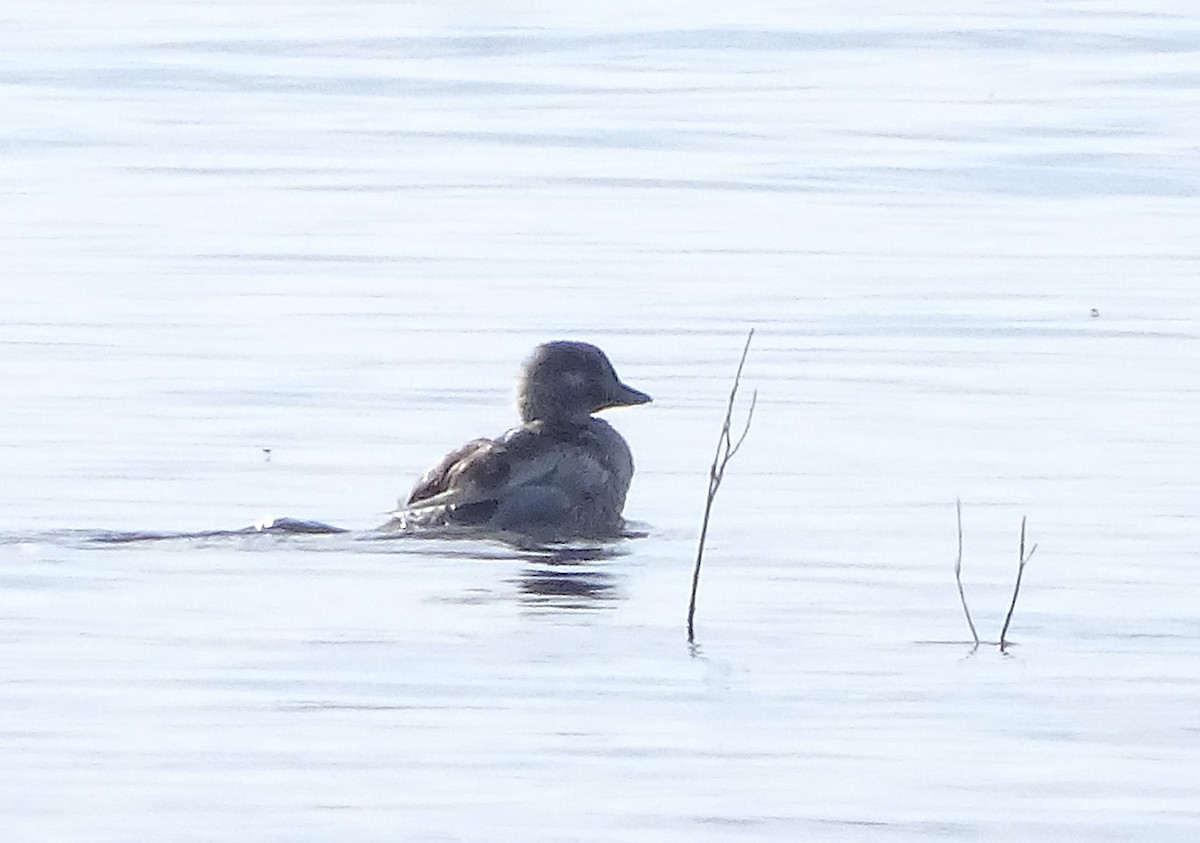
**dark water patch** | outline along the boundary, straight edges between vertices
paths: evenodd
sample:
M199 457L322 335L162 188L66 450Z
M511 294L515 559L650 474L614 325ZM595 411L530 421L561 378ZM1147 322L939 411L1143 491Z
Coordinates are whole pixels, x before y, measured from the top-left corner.
M122 531L96 531L85 540L99 544L127 544L141 542L218 538L260 535L315 535L342 534L350 532L346 529L332 526L318 521L287 518L281 518L264 525L255 525L233 530L211 530L190 532Z
M121 547L144 544L203 542L214 540L253 540L259 537L292 538L343 536L365 551L375 548L389 551L394 543L400 543L406 553L451 558L504 561L519 560L554 566L567 566L616 558L629 553L622 543L627 539L644 538L647 532L630 531L615 539L603 542L579 541L556 543L538 543L516 534L484 531L468 527L437 527L402 530L352 530L316 520L284 517L240 528L187 531L68 529L37 533L0 535L0 545L42 544L79 547ZM328 544L306 546L314 550L328 550ZM337 549L347 550L346 543L338 542Z
M620 545L623 539L645 537L644 533L631 532L611 541L600 543L586 541L554 543L537 543L515 534L461 526L432 526L402 530L377 530L361 534L356 538L372 542L389 542L393 541L434 543L430 551L439 556L504 560L519 559L550 564L562 564L594 561L615 558L629 553Z

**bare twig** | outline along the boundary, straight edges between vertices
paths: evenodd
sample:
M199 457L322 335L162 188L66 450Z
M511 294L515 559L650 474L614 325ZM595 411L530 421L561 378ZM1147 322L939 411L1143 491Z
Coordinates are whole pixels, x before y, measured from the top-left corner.
M955 566L955 573L958 590L965 616L974 641L974 648L979 648L980 640L970 614L963 587L961 576L963 548L962 505L961 499L959 497L956 501L958 536L958 554Z
M969 612L964 592L961 576L963 549L962 504L960 498L956 502L958 526L958 554L955 566L955 575L960 599L974 642L973 652L978 649L981 643L998 644L1001 653L1005 653L1008 645L1007 636L1018 598L1025 566L1034 554L1037 548L1035 543L1026 555L1025 549L1026 539L1026 518L1022 517L1019 547L1019 565L1013 594L998 642L989 641L981 642Z
M1022 517L1019 551L1019 566L1011 602L1000 636L999 647L1001 652L1005 652L1007 645L1006 637L1012 618L1019 593L1024 569L1026 564L1033 555L1037 548L1036 544L1031 548L1027 556L1025 552L1026 518Z
M737 369L730 394L726 413L710 471L708 488L692 581L691 594L687 618L688 642L694 644L694 618L701 565L712 508L727 465L743 444L750 427L757 399L757 390L753 394L744 427L736 441L732 439L731 433L733 412L742 373L754 332L750 329Z

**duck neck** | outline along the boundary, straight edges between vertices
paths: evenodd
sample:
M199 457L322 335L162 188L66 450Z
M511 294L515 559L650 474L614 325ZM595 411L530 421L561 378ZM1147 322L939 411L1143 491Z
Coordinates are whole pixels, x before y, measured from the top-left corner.
M556 430L567 430L587 427L595 419L589 414L553 414L551 415L543 415L532 418L523 417L523 423L527 426L539 426L545 429Z

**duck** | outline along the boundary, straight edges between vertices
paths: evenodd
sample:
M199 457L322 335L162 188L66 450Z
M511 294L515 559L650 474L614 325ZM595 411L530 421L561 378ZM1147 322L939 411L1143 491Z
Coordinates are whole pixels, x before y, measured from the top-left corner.
M380 530L409 532L433 527L468 528L482 532L514 535L526 541L549 542L620 537L625 527L623 509L635 469L630 445L610 423L593 415L603 410L650 403L651 396L622 382L604 351L586 342L559 340L541 344L524 360L516 395L521 424L496 438L477 438L448 453L418 479L407 498Z

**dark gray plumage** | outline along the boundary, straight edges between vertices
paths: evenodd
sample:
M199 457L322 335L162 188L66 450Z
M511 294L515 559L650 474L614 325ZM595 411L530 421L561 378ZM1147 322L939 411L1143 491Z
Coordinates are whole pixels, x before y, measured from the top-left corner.
M622 383L605 354L598 347L583 342L557 341L538 346L524 364L518 388L518 407L523 424L494 439L476 439L447 455L419 479L405 504L382 529L436 526L462 526L515 533L540 541L618 536L624 526L622 511L635 466L627 443L612 426L591 414L607 408L648 403L651 397Z

